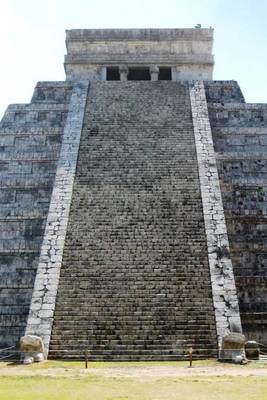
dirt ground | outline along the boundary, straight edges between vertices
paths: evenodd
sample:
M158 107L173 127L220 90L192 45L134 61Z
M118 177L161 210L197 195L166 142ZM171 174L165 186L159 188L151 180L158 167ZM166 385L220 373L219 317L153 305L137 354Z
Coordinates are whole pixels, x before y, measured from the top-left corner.
M80 362L47 361L42 363L25 366L20 364L4 362L0 363L0 377L17 376L46 376L53 377L90 376L100 376L110 378L130 378L139 379L177 377L186 377L203 376L210 377L214 376L221 377L225 376L238 377L267 377L267 364L256 362L250 362L246 365L223 364L212 360L200 361L193 362L193 366L190 368L187 362L167 363L162 362L156 363L126 363L93 362L88 364L88 369L85 369L84 363Z
M187 367L163 366L153 366L149 367L126 367L122 368L118 367L113 369L105 368L93 371L94 374L99 374L103 376L109 377L132 378L149 378L172 377L176 377L207 376L263 376L267 377L267 369L258 368L234 367L236 368L228 367L215 366L211 367L202 367L196 366L191 368Z

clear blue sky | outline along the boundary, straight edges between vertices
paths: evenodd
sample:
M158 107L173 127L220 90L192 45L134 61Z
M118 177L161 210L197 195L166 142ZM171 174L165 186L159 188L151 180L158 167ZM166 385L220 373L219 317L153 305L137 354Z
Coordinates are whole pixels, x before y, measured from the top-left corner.
M0 52L1 56L0 71L0 117L9 103L29 102L36 82L43 80L64 80L63 57L65 53L65 29L81 28L193 28L198 22L204 27L212 26L215 30L215 41L214 45L215 63L214 79L226 80L233 79L238 81L246 98L247 102L267 102L267 0L127 0L0 0Z

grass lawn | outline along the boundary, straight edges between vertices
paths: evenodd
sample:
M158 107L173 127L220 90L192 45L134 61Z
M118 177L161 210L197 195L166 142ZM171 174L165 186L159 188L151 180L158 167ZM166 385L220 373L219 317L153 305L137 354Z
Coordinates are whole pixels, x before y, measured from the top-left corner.
M193 368L189 369L186 363L165 362L117 363L90 363L88 369L84 370L84 364L79 362L49 362L28 366L16 365L9 363L0 363L0 400L7 400L81 400L85 399L96 400L122 400L127 399L132 400L136 399L149 400L171 400L176 399L189 400L267 400L267 365L253 363L247 366L224 365L213 361L195 362Z

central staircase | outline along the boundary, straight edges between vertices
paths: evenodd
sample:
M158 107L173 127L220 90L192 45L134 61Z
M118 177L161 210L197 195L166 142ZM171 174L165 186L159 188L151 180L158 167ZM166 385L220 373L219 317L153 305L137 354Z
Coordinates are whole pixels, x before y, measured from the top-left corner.
M202 206L188 86L186 82L96 82L91 84L87 103L65 245L49 352L49 358L81 359L87 349L90 353L90 358L97 360L167 360L185 358L188 348L192 346L196 357L208 357L217 355L217 344Z

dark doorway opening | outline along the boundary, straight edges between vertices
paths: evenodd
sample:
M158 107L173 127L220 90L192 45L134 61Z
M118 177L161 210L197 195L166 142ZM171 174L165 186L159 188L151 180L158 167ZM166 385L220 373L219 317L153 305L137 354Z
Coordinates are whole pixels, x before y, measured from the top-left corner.
M120 76L119 69L118 67L107 67L107 74L106 79L109 80L114 80L112 81L117 80L115 81L119 80L120 80Z
M171 68L165 67L160 67L159 70L159 78L157 79L162 80L172 80L172 77Z
M129 80L150 80L150 72L149 68L129 68L128 79Z

